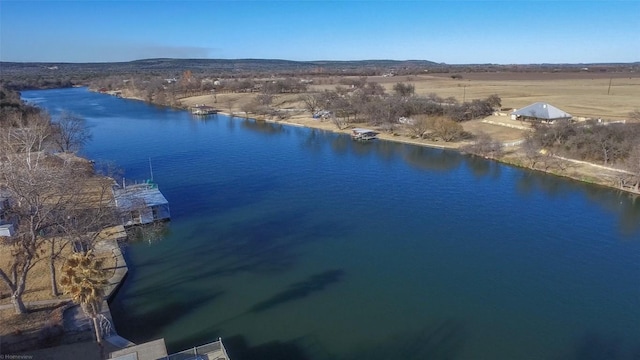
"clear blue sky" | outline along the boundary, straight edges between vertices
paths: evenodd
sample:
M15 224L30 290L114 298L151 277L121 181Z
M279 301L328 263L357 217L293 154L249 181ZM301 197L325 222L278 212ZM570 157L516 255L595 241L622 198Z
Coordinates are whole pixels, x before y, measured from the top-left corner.
M541 63L640 62L640 0L596 1L525 1L521 0L501 1L308 1L302 0L280 1L163 1L159 0L141 1L54 1L0 0L0 60L26 62L110 62L162 57L177 58L257 58L303 60L419 59L453 64L476 63L518 64Z

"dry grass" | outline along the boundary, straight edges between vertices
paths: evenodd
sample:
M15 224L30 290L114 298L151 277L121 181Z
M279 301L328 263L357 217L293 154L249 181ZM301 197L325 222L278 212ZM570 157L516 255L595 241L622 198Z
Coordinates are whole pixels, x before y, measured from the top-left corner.
M59 306L51 305L43 305L41 306L34 306L30 308L28 313L19 315L15 314L13 308L0 310L0 322L3 326L0 326L0 336L17 335L23 333L27 333L40 330L45 322L49 321L51 312Z
M581 73L477 73L461 74L463 79L451 79L450 74L389 77L368 77L368 81L381 83L390 93L397 82L413 84L418 95L427 95L433 93L444 98L453 97L460 101L485 98L492 94L498 94L502 99L503 108L519 108L540 101L547 102L578 117L586 117L612 119L625 119L630 111L640 108L640 73L595 73L583 72ZM204 104L214 106L226 113L232 112L240 113L243 105L251 101L257 95L249 93L219 94L216 102L213 95L206 95L182 99L183 105ZM297 95L280 95L274 100L279 107L288 108L303 108L302 103L296 101ZM336 77L331 79L322 79L323 84L310 86L310 91L333 90L341 78Z
M67 360L72 359L95 360L103 359L100 353L100 348L96 342L81 342L72 344L57 346L56 347L37 350L28 351L17 355L25 356L24 359L45 360ZM107 354L111 351L115 351L116 349L106 345L105 354Z
M30 271L27 278L27 286L23 298L25 302L56 299L68 299L68 296L62 295L56 297L52 297L51 290L50 273L48 265L48 256L49 252L46 244L42 250L41 255L36 264ZM109 277L113 275L115 264L115 260L111 252L105 252L96 254L97 257L103 260L103 265L105 269L110 269L106 276ZM11 250L9 246L4 245L0 245L0 265L5 272L8 270L8 265L11 261ZM0 300L0 305L5 304L10 304L9 289L4 282L0 282L0 293L2 297ZM66 246L61 253L63 258L72 254L71 246ZM56 263L56 268L59 275L64 261L61 260Z
M512 79L499 73L480 76L476 74L463 74L463 79L453 79L449 77L437 76L418 76L406 78L380 78L380 82L389 90L398 82L405 81L414 85L417 94L424 95L434 93L443 98L453 97L460 101L485 98L492 94L497 94L501 97L503 108L519 108L535 102L547 102L575 116L612 119L625 119L630 111L640 108L640 74L630 73L623 75L618 73L618 78L611 78L596 74L591 78L563 78L559 76L546 76L539 74L521 79ZM369 81L378 81L375 77ZM609 91L609 81L612 85ZM493 80L490 75L496 76Z

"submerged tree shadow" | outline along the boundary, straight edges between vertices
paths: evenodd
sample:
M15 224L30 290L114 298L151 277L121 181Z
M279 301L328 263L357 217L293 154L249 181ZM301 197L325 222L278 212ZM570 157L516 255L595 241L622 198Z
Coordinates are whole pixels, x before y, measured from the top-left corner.
M596 360L614 360L623 359L636 360L640 359L640 343L632 344L626 343L620 338L613 336L605 336L602 334L594 332L588 332L578 339L568 355L564 354L554 359Z
M211 327L207 332L211 332L211 329L220 327L227 323L234 321L247 315L260 313L281 305L287 303L305 298L312 294L323 290L331 284L341 281L344 275L344 271L340 269L333 269L309 276L306 280L291 284L284 290L263 301L261 301L253 305L247 310L234 316L222 320Z
M213 294L201 295L190 295L187 300L174 299L152 310L138 314L128 310L125 302L116 302L109 305L113 316L117 321L118 327L118 331L127 338L136 341L146 341L162 336L164 327L171 324L188 315L197 311L206 306L213 300L223 295L223 292L217 292ZM165 300L168 295L164 294Z
M449 150L444 150L407 145L404 149L403 158L408 165L420 170L434 171L447 173L452 171L460 166L465 158L459 153Z
M287 289L276 294L268 299L255 304L248 311L248 313L257 313L265 311L282 304L307 297L313 293L318 292L324 289L329 285L333 283L339 282L344 275L344 271L339 269L335 269L312 275L306 280L289 285Z
M263 360L267 359L272 360L311 360L311 358L297 342L296 340L288 341L274 341L254 346L249 346L247 341L243 335L236 335L223 339L226 348L230 358L236 360Z
M419 330L414 332L410 332L398 333L388 338L377 346L365 346L343 358L341 357L342 360L357 360L361 359L376 360L390 359L417 360L427 359L432 360L450 360L458 358L461 351L468 336L465 327L461 322L454 320L446 320L434 325L425 326Z

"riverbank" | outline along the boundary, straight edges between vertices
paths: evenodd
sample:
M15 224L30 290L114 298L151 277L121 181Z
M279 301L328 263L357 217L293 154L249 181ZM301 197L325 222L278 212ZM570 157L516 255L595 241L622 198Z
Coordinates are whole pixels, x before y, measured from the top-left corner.
M505 116L491 116L485 119L473 120L462 123L463 129L473 135L488 134L492 139L505 144L504 151L502 155L490 159L519 167L542 172L579 181L611 188L627 192L631 194L640 194L631 188L621 188L621 178L629 173L625 170L613 168L587 162L552 156L544 156L542 161L532 162L518 144L525 138L529 123L508 124L511 120ZM336 125L330 121L312 118L302 110L292 111L289 117L285 119L273 119L246 113L241 110L247 104L253 100L256 94L232 94L204 95L196 96L180 99L180 105L173 108L185 110L197 104L215 107L219 109L219 114L241 118L247 118L290 126L304 127L312 129L342 134L348 134L355 125L339 130ZM433 148L460 151L466 146L472 144L469 140L457 142L434 141L412 137L406 128L399 126L392 132L388 132L381 129L375 129L381 132L378 137L380 140ZM294 95L284 95L276 105L290 110L304 107ZM121 97L132 100L146 101L139 96L124 90ZM225 110L220 110L220 105L226 106Z
M627 192L631 194L640 194L629 188L623 188L619 186L621 177L631 173L625 170L608 167L593 163L550 155L545 155L532 166L532 162L519 145L526 135L528 124L524 123L518 127L509 124L509 117L499 116L492 116L486 119L468 121L462 124L464 129L474 135L482 133L489 134L493 139L501 142L505 145L503 154L497 157L484 157L486 158L507 164L588 183L607 187ZM391 133L378 129L380 133L378 137L380 140L440 149L445 149L464 152L463 148L472 143L471 141L449 142L412 138L406 132L396 131ZM323 121L304 115L294 115L285 120L276 120L258 116L249 118L267 122L313 129L348 135L354 126L343 129L337 129L336 125L329 121ZM234 112L227 112L221 111L220 114L233 117L248 118L245 114ZM183 99L186 104L206 100L199 97ZM211 107L216 104L207 104Z
M250 351L267 348L318 349L340 358L367 358L358 350L399 345L397 338L409 338L414 343L443 334L454 342L460 357L521 358L533 354L540 358L561 357L595 327L606 338L637 333L638 310L632 307L638 275L638 204L620 192L545 175L448 151L377 141L367 144L351 141L350 137L277 124L215 116L204 119L176 111L74 89L26 94L29 98L43 98L47 107L65 107L87 118L95 137L85 150L88 157L111 159L135 179L145 172L149 154L153 156L154 175L170 199L178 199L170 231L159 242L134 244L127 248L127 261L134 272L111 305L118 332L137 343L164 336L171 351L183 349L214 336L235 337L229 344L236 355L245 343ZM303 296L282 297L300 287L315 289ZM627 335L621 353L637 341ZM274 332L273 323L291 324ZM293 343L311 333L309 341ZM314 352L307 358L324 358ZM592 309L602 309L595 318ZM517 344L508 350L502 345Z

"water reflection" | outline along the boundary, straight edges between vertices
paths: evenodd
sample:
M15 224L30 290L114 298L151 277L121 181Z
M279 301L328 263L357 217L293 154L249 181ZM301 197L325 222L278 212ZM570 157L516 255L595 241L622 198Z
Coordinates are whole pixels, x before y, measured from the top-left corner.
M550 176L542 175L533 171L522 171L516 180L516 188L520 194L527 196L531 196L536 194L541 191L552 198L565 198L578 191L584 194L587 199L613 214L615 214L618 220L618 229L623 236L634 239L639 239L636 235L640 230L640 202L637 195L632 194L618 190L601 186L582 183L575 181L554 176Z
M388 141L377 141L376 144L376 152L379 157L386 162L390 162L398 158L398 154L402 151L402 146L396 143Z
M168 226L168 222L157 222L153 223L133 226L126 229L127 235L128 240L134 242L143 242L151 245L160 241L170 235L170 227Z
M331 147L334 153L338 155L344 155L348 153L349 151L349 146L353 140L348 136L339 135L337 136L333 136L332 139L331 143Z
M288 128L281 124L269 122L250 119L241 120L241 127L245 129L266 134L273 135L280 134L286 132Z
M365 344L358 350L346 357L345 360L353 360L366 359L377 360L394 359L417 360L422 359L445 360L450 360L457 359L468 337L464 324L459 321L453 320L446 320L441 322L424 326L415 331L409 332L397 333L374 344Z
M369 155L376 152L376 142L372 141L355 141L350 138L350 136L342 135L342 137L347 138L351 143L351 152L357 156L362 157Z
M640 237L634 235L640 231L640 196L621 191L595 186L586 186L584 187L587 198L617 216L619 220L619 227L620 233L636 241L640 241Z
M247 311L250 313L256 313L266 311L272 308L291 301L298 300L325 289L329 285L340 281L344 274L344 271L339 269L334 269L309 276L306 280L289 285L286 289L269 298L254 305Z
M502 169L502 165L497 162L493 161L488 161L485 159L477 156L469 155L466 159L466 166L470 169L472 174L477 178L489 177L492 179L496 179L500 178Z
M404 151L404 160L413 167L422 170L445 172L458 168L463 161L464 157L457 153L452 151L428 148L416 146L406 145Z
M300 132L301 129L297 129L293 131L298 135L300 135L303 140L302 143L303 147L314 153L319 153L327 142L329 137L325 133L318 130L312 129L306 132L306 136Z
M570 181L554 176L545 176L533 171L522 171L516 179L516 188L521 195L529 196L534 194L539 191L543 191L552 198L555 198L567 196L567 194L576 190L576 185Z

